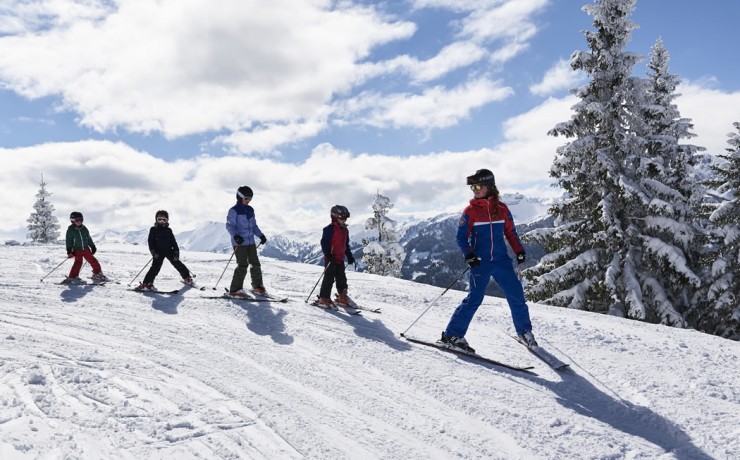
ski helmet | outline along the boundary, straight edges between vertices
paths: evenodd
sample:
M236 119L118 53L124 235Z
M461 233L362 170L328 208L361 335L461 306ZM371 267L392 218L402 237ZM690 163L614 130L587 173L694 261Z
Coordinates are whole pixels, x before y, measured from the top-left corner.
M348 209L344 206L340 205L336 205L331 208L330 214L333 221L339 218L345 220L350 217L350 213Z
M165 210L158 210L155 215L155 221L156 219L156 218L163 217L167 219L169 219L169 216L167 211Z
M490 170L486 169L479 169L472 175L467 177L466 185L477 185L475 184L486 185L489 189L489 190L495 187L495 179L494 175Z
M253 192L251 188L247 186L243 186L239 187L236 193L236 197L237 201L241 201L244 198L252 198L253 196Z
M75 211L70 214L70 219L71 221L77 219L84 219L82 213Z

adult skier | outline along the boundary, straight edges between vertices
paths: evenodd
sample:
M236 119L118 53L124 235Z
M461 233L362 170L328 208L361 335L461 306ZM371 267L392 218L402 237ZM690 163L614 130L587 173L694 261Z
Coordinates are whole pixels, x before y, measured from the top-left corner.
M487 169L480 169L466 179L474 195L465 209L459 222L456 239L470 269L469 279L470 289L469 294L454 311L439 342L451 345L469 352L475 351L468 343L465 336L472 318L481 304L491 277L495 280L504 293L509 305L516 333L520 341L529 347L538 345L532 333L532 327L522 285L513 268L512 261L507 252L506 241L511 246L520 265L526 258L525 250L517 234L511 213L506 205L499 200L499 194L493 173Z

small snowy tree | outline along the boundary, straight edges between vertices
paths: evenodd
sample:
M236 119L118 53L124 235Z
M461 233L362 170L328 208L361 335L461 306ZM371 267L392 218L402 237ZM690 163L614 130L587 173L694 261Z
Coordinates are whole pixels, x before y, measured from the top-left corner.
M405 254L404 248L398 243L399 239L395 231L396 222L387 217L387 213L393 206L389 198L383 196L378 193L373 204L373 216L367 220L365 226L366 230L377 230L377 237L367 239L363 239L363 261L367 266L367 272L385 276L400 277Z
M33 206L35 211L30 216L27 220L29 232L26 237L34 242L45 243L52 243L58 240L60 227L57 219L53 214L54 210L54 206L49 200L50 194L46 189L46 185L42 174L40 188L36 196L36 201Z
M707 283L706 293L703 300L704 306L697 325L701 330L735 340L740 340L740 167L740 123L735 122L734 126L737 132L728 134L730 147L725 155L718 156L727 161L712 168L716 178L707 181L707 185L715 188L716 192L722 197L723 201L716 206L709 216L710 232L715 250L712 254L713 260L706 275Z

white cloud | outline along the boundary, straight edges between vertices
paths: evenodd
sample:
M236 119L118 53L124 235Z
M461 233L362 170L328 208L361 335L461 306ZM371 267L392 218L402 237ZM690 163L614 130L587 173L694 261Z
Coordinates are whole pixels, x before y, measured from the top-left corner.
M575 87L586 80L587 77L583 71L574 71L570 66L570 60L560 59L549 69L545 72L542 81L530 87L530 93L540 96L546 96L565 89L567 90Z
M733 132L733 123L740 121L740 92L725 92L711 88L712 81L690 82L686 81L677 87L677 92L681 94L675 101L682 117L691 119L694 125L694 133L698 136L681 142L688 143L705 147L708 153L716 155L726 153L725 149L729 147L727 134Z
M289 123L312 117L337 93L352 86L356 77L356 62L366 57L374 46L410 36L416 28L409 22L388 22L372 9L340 2L292 0L221 0L216 8L207 0L145 2L126 0L117 3L118 8L98 18L88 10L62 18L60 13L76 6L78 2L32 2L40 17L44 13L61 18L35 30L30 14L15 19L32 28L28 31L0 38L0 78L7 87L27 97L61 96L64 107L80 114L80 124L102 131L120 127L133 132L159 131L169 138L208 131L248 129L254 123ZM92 10L108 2L87 2Z
M473 110L491 102L505 99L513 94L513 90L496 81L481 78L450 89L438 86L425 90L421 95L403 93L390 95L370 94L363 94L346 104L343 111L345 116L361 123L376 127L392 127L396 128L409 127L421 129L436 129L448 127L457 124L459 120L468 117Z

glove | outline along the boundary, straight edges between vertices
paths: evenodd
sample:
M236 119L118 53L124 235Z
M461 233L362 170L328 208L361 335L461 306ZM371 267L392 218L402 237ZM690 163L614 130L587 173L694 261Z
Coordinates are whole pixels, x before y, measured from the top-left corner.
M179 259L179 252L174 252L173 257L173 261L178 261Z
M465 256L465 261L469 266L471 268L475 267L479 265L480 265L481 261L480 257L479 257L473 253L469 254Z
M264 245L267 240L266 236L263 234L259 237L260 239L260 243Z
M526 257L526 253L523 251L519 252L516 256L518 265L519 264L523 264L521 263L525 262Z
M96 252L96 246L93 244L91 244L90 247L91 253L94 255Z
M160 257L158 253L152 253L153 259L158 259Z
M244 242L244 238L242 236L238 235L234 235L233 240L239 245L240 245Z
M347 256L347 260L349 264L353 264L355 263L355 259L351 253L348 253Z
M67 254L68 258L73 258L74 256L74 254L71 248L68 248L67 250Z

